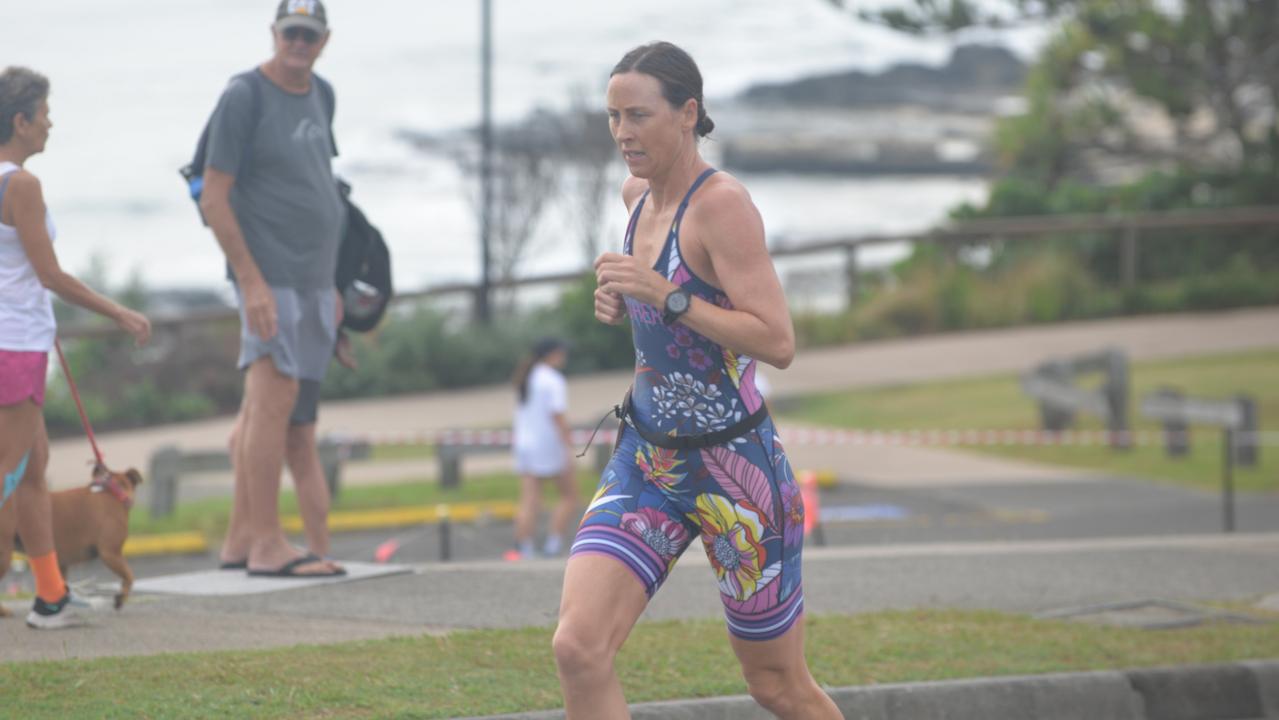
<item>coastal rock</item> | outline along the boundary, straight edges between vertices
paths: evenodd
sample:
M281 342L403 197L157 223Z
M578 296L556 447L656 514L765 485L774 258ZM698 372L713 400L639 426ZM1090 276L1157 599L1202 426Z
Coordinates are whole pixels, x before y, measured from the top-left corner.
M988 113L991 109L990 98L1018 93L1026 75L1026 65L1008 50L999 46L965 45L957 48L946 65L939 67L910 64L895 65L878 74L853 71L809 77L789 82L755 85L742 92L741 99L748 104L859 108L879 108L893 106L920 106L942 111Z
M1026 73L1026 65L1005 48L970 44L957 48L942 68L903 63L876 74L854 71L803 78L792 82L752 86L732 102L719 139L723 166L738 171L868 175L889 174L958 175L987 174L993 167L990 138L996 117L1018 111L1017 97Z

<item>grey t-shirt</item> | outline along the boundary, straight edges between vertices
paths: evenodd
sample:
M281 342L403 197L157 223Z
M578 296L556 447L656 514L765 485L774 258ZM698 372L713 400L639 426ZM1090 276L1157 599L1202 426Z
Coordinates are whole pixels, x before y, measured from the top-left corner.
M330 167L333 153L323 95L314 79L307 94L287 93L260 73L255 80L234 78L221 97L211 119L207 152L208 166L236 177L229 199L250 251L265 280L271 286L310 290L333 287L340 236L345 222L345 210ZM253 81L259 84L257 127L253 127ZM252 143L246 163L245 143Z

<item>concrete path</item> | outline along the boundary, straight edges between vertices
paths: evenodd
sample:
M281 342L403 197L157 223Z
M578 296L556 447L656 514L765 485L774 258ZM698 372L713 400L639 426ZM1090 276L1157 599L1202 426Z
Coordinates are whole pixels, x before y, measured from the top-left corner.
M811 613L850 613L907 608L969 608L1033 613L1101 603L1158 598L1191 602L1254 601L1279 590L1279 533L1005 542L943 543L807 549L804 570L806 610ZM564 565L562 559L519 563L486 562L420 565L413 574L311 587L306 590L217 598L141 596L120 612L107 611L93 617L93 628L76 632L33 633L15 618L0 621L0 662L253 648L432 633L455 629L551 626L556 618ZM689 552L643 615L646 620L723 617L710 565L700 553ZM10 608L21 613L24 603L13 603Z

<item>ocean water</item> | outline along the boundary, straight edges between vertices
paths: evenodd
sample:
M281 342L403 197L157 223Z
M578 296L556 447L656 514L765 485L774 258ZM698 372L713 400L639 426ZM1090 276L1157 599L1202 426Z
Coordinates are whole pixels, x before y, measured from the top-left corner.
M175 169L188 160L201 127L229 76L267 59L273 0L219 0L213 4L151 0L63 0L4 10L1 65L27 65L51 77L53 130L48 150L28 164L41 177L60 232L56 247L63 266L79 273L97 259L114 285L133 275L152 287L223 287L221 251L200 223ZM447 132L479 121L479 1L331 0L327 5L334 36L316 68L337 86L338 171L355 185L354 198L385 234L393 252L396 285L408 291L443 282L475 280L479 269L477 226L468 181L448 158L414 149L404 132ZM628 48L657 38L684 45L698 60L705 78L709 108L754 82L849 68L875 69L904 60L939 64L949 55L951 44L917 40L856 22L823 0L650 0L641 4L608 6L586 0L494 0L494 101L498 121L518 119L534 108L564 108L574 94L601 104L608 71ZM959 201L981 199L986 187L978 178L823 178L745 175L771 237L794 238L920 230ZM582 265L582 252L552 211L531 247L525 273L566 270ZM626 221L620 201L607 214L605 237L616 243ZM904 251L887 247L867 261L884 261ZM1034 36L1011 37L1015 46L1033 46Z

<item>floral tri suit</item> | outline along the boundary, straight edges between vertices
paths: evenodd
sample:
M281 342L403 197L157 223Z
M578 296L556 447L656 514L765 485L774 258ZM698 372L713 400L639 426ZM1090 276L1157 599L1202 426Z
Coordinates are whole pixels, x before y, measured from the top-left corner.
M804 510L791 468L771 417L761 423L733 440L715 446L686 450L664 449L645 441L630 423L622 423L618 444L584 517L570 552L604 554L619 560L640 579L651 598L683 552L699 535L717 578L729 629L736 637L764 641L784 634L802 614L801 560ZM628 297L626 301L637 356L630 421L642 425L646 434L703 435L728 428L757 411L763 402L755 383L756 360L731 351L677 323L666 326L658 309ZM726 293L695 275L680 259L679 228L692 195L715 170L709 169L691 186L676 214L655 270L702 300L731 309ZM648 194L644 193L634 210L625 239L625 253L632 254L634 228Z

